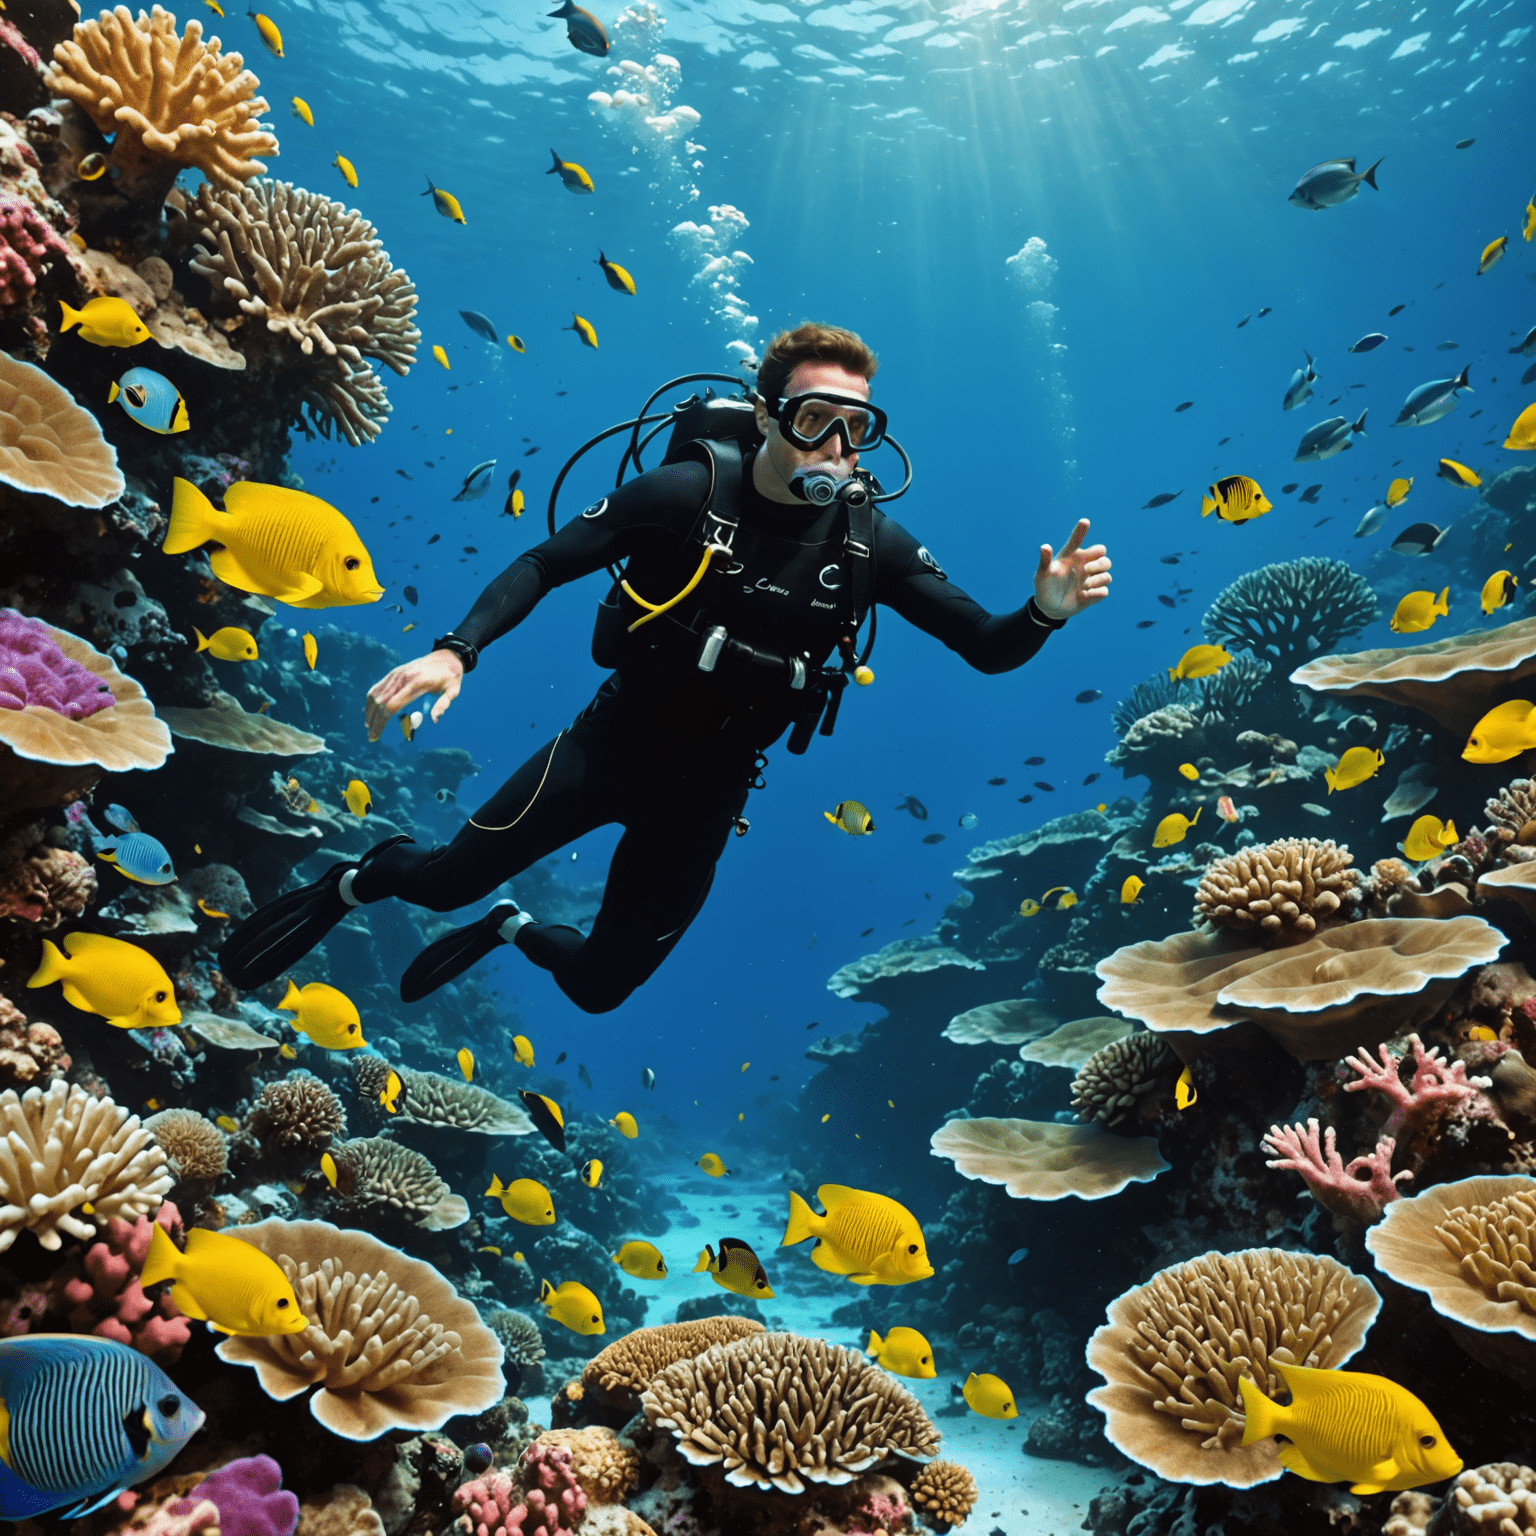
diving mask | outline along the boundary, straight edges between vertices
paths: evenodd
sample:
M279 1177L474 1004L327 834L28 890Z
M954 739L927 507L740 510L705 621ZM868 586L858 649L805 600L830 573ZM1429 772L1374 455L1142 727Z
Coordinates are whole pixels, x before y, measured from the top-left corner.
M869 452L885 440L887 420L885 412L858 397L832 391L819 391L800 394L783 401L775 413L782 434L797 450L806 451L819 447L836 433L841 435L846 454Z

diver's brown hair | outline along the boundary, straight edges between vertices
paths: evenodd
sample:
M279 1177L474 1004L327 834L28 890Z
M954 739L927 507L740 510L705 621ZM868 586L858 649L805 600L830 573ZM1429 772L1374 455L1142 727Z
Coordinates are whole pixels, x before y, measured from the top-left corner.
M870 381L878 369L877 357L858 335L846 329L807 321L791 330L778 333L769 344L757 374L757 390L771 410L778 405L792 373L800 364L812 361L834 363Z

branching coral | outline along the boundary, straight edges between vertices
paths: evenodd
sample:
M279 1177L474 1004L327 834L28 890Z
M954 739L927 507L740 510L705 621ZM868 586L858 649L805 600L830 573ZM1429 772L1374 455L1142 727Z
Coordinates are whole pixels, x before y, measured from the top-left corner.
M1480 1091L1491 1086L1491 1078L1468 1076L1464 1061L1445 1062L1438 1048L1426 1049L1417 1033L1407 1036L1415 1064L1411 1082L1405 1086L1398 1071L1402 1059L1383 1045L1378 1046L1379 1061L1373 1061L1365 1050L1347 1057L1347 1065L1357 1074L1356 1081L1345 1083L1345 1092L1380 1091L1393 1106L1382 1133L1390 1138L1412 1130L1460 1105L1464 1114L1478 1114ZM1482 1117L1492 1115L1491 1106L1481 1105Z
M1334 1213L1370 1225L1379 1220L1386 1205L1400 1196L1398 1184L1412 1179L1410 1170L1391 1174L1391 1161L1396 1143L1392 1137L1382 1137L1371 1154L1356 1157L1346 1166L1336 1150L1336 1132L1331 1125L1320 1138L1319 1122L1313 1117L1304 1126L1272 1126L1263 1139L1264 1150L1274 1154L1266 1166L1299 1172L1320 1204Z
M1256 698L1272 671L1270 663L1245 652L1236 655L1214 675L1201 681L1205 709L1229 721L1235 720L1240 711Z
M913 1395L855 1351L791 1333L764 1333L716 1346L697 1357L679 1361L655 1376L641 1398L648 1423L671 1430L678 1452L694 1466L723 1466L726 1482L743 1487L775 1487L787 1493L803 1493L807 1482L843 1483L892 1454L925 1461L936 1455L940 1436Z
M1319 652L1331 651L1341 639L1362 629L1378 616L1378 604L1369 583L1344 561L1322 557L1307 557L1271 564L1246 572L1216 596L1201 623L1206 639L1287 666Z
M1164 1039L1150 1031L1136 1032L1099 1050L1079 1071L1072 1085L1072 1106L1079 1119L1087 1124L1096 1121L1111 1129L1141 1116L1147 1100L1170 1088L1178 1060Z
M116 1216L128 1220L157 1211L172 1183L164 1151L138 1119L109 1098L97 1098L59 1078L45 1090L34 1086L19 1096L13 1089L0 1094L0 1253L10 1248L21 1230L32 1230L43 1249L58 1250L64 1235L87 1240ZM75 1213L88 1204L92 1207L88 1218Z
M1111 717L1117 735L1124 736L1139 719L1175 704L1187 706L1198 698L1197 684L1193 680L1169 678L1166 669L1160 669L1152 676L1133 687L1128 695L1113 706Z
M312 1074L304 1071L294 1071L264 1086L251 1116L251 1129L261 1144L288 1151L299 1149L309 1152L323 1151L334 1138L346 1134L346 1118L341 1102L328 1086Z
M541 1333L536 1321L525 1313L511 1309L498 1308L483 1319L502 1345L506 1360L518 1366L533 1365L544 1359L546 1353Z
M359 1138L332 1147L337 1175L335 1188L342 1208L355 1212L386 1209L396 1211L413 1223L433 1232L462 1226L469 1218L469 1208L464 1198L452 1193L428 1158L418 1152L383 1138Z
M1272 1361L1330 1369L1343 1365L1360 1348L1381 1304L1374 1286L1329 1257L1273 1249L1253 1249L1231 1254L1211 1253L1164 1270L1110 1304L1108 1318L1088 1342L1088 1363L1108 1383L1089 1392L1087 1400L1106 1415L1106 1437L1123 1453L1170 1481L1248 1487L1280 1477L1283 1470L1273 1438L1241 1446L1245 1421L1238 1382L1245 1375L1274 1397L1284 1390Z
M45 80L50 90L75 102L103 134L115 136L110 159L117 185L131 200L151 202L157 209L181 168L196 168L214 185L234 189L266 169L257 156L278 153L278 141L258 122L268 103L256 94L260 83L237 52L222 56L218 38L204 44L201 21L191 19L178 37L175 17L156 5L135 19L125 5L75 25L73 37L58 45Z
M576 1482L570 1450L537 1442L526 1449L518 1467L521 1485L502 1472L464 1484L454 1493L454 1507L462 1511L457 1527L468 1536L565 1536L581 1524L589 1498Z
M661 1371L680 1361L698 1356L718 1344L727 1343L764 1332L762 1323L740 1315L723 1315L636 1329L610 1343L586 1365L581 1379L584 1387L611 1395L624 1394L637 1397Z
M975 1506L978 1494L977 1484L971 1473L961 1464L945 1460L931 1462L919 1472L911 1487L912 1503L921 1511L926 1522L935 1530L962 1525Z
M1242 932L1256 932L1270 942L1309 937L1322 922L1351 915L1360 879L1349 850L1328 839L1289 838L1265 845L1250 847L1213 861L1202 876L1197 893L1196 920Z
M70 247L26 198L0 196L0 308L22 303L36 286L38 275L57 259L68 259Z
M223 1131L196 1111L182 1108L169 1108L151 1116L143 1123L166 1151L172 1176L178 1182L213 1185L227 1170L227 1145Z
M1399 1494L1394 1500L1381 1536L1448 1536L1536 1536L1536 1469L1510 1462L1488 1464L1460 1473L1439 1505L1432 1496L1416 1492Z
M250 319L241 346L252 365L267 362L293 370L299 395L325 437L334 429L354 446L377 436L390 410L382 385L369 364L376 359L403 377L414 361L420 333L414 322L416 291L407 274L393 267L372 225L355 210L282 181L264 181L235 190L201 187L193 214L206 244L197 246L191 266Z
M1499 848L1506 860L1513 862L1536 858L1536 781L1519 777L1502 788L1496 796L1485 802L1485 813L1491 823L1486 839Z
M397 1069L402 1085L395 1107L397 1118L429 1125L490 1135L524 1135L533 1132L533 1123L522 1109L473 1084L403 1067ZM358 1093L363 1100L376 1103L391 1070L389 1063L379 1056L360 1054L353 1059Z

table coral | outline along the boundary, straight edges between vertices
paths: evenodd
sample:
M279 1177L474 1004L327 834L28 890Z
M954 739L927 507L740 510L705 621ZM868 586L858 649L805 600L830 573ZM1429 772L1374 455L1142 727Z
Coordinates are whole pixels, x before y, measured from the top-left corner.
M1053 1200L1071 1196L1092 1200L1116 1195L1130 1183L1147 1183L1169 1168L1152 1136L1128 1137L1112 1134L1095 1125L1073 1125L1047 1121L981 1117L951 1119L931 1134L930 1149L934 1156L950 1158L964 1177L1004 1186L1014 1199Z
M1490 1078L1468 1077L1466 1063L1443 1061L1438 1048L1426 1049L1418 1034L1410 1034L1407 1042L1413 1052L1414 1070L1410 1084L1403 1083L1398 1069L1402 1060L1385 1045L1378 1047L1379 1061L1372 1061L1366 1050L1346 1057L1347 1066L1357 1074L1356 1081L1344 1083L1345 1092L1376 1091L1384 1094L1393 1108L1383 1128L1383 1135L1394 1137L1423 1125L1460 1106L1464 1114L1479 1114L1479 1091L1491 1086ZM1484 1119L1493 1113L1486 1103L1480 1107Z
M1304 1126L1272 1126L1263 1139L1264 1150L1274 1154L1266 1166L1299 1172L1320 1204L1334 1213L1370 1225L1380 1219L1386 1205L1400 1196L1398 1184L1412 1179L1411 1170L1391 1174L1391 1160L1396 1143L1392 1137L1382 1137L1370 1155L1358 1156L1345 1166L1336 1148L1336 1131L1330 1125L1320 1138L1319 1123L1314 1117Z
M361 1052L353 1060L358 1095L366 1101L376 1103L391 1070L397 1071L402 1087L396 1101L396 1114L399 1120L488 1135L527 1135L535 1129L525 1110L471 1083L405 1067L393 1068L383 1057Z

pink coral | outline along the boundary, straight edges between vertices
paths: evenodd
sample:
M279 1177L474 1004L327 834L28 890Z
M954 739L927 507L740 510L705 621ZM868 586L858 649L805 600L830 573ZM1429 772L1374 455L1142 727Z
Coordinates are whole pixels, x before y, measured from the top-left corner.
M0 1088L13 1087L22 1090L29 1086L46 1087L54 1075L63 1075L70 1070L72 1059L64 1050L62 1038L52 1026L41 1023L29 1023L23 1013L4 995L0 993Z
M41 707L71 720L79 721L114 705L116 701L103 680L79 662L67 657L55 641L47 624L12 610L0 610L0 708L18 710L29 707ZM0 200L3 206L31 207L16 199Z
M49 1297L44 1291L30 1290L0 1306L0 1336L13 1337L29 1333L36 1326L40 1325L48 1309Z
M1264 1149L1274 1154L1267 1166L1295 1171L1303 1177L1315 1198L1328 1210L1369 1225L1379 1220L1386 1204L1399 1197L1398 1183L1413 1178L1407 1170L1394 1175L1389 1170L1396 1143L1392 1137L1382 1137L1370 1155L1358 1157L1345 1166L1336 1148L1336 1132L1330 1125L1320 1140L1319 1123L1314 1117L1304 1126L1272 1127L1263 1139Z
M1399 1074L1400 1059L1385 1044L1379 1047L1380 1062L1373 1062L1366 1051L1346 1058L1347 1065L1358 1075L1358 1080L1344 1084L1346 1093L1373 1089L1385 1094L1394 1107L1382 1130L1385 1136L1398 1136L1405 1127L1414 1127L1461 1104L1467 1114L1477 1115L1479 1091L1492 1085L1490 1079L1482 1077L1468 1078L1464 1062L1445 1063L1436 1047L1426 1050L1417 1033L1407 1036L1413 1053L1415 1070L1410 1084L1404 1085ZM1492 1114L1491 1107L1484 1104L1483 1113Z
M66 918L78 917L96 895L97 881L93 869L83 857L68 850L49 847L41 841L41 825L24 826L0 848L0 916L35 924L45 932L56 927Z
M457 1524L467 1536L565 1536L586 1512L587 1500L572 1471L572 1453L568 1448L536 1442L524 1452L519 1468L525 1490L521 1502L512 1503L520 1488L506 1473L498 1473L463 1484L453 1495L454 1506L462 1512Z
M88 1331L130 1346L164 1363L174 1363L190 1337L190 1324L166 1294L154 1299L145 1294L139 1278L149 1248L153 1225L160 1225L169 1233L180 1234L180 1217L176 1205L166 1201L152 1222L142 1215L132 1224L114 1216L107 1224L105 1238L89 1245L83 1257L73 1257L49 1282L60 1310L68 1307L67 1320L73 1331Z
M38 276L55 258L70 256L69 247L28 200L18 197L0 197L0 306L9 306L22 302L36 285Z

